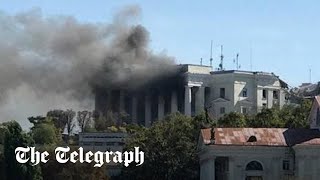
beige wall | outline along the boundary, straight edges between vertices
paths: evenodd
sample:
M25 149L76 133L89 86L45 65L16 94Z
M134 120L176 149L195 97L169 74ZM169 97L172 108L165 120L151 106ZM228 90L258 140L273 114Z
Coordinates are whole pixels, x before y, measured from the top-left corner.
M228 179L233 180L244 180L247 175L262 175L264 180L284 180L288 175L291 179L300 180L318 180L320 176L320 146L315 146L299 145L294 147L295 155L295 162L293 156L289 156L290 152L292 152L289 147L256 146L227 146L211 145L203 148L200 152L200 158L201 180L214 180L214 166L212 166L216 157L229 157L229 166ZM246 171L245 168L250 161L257 161L261 163L263 167L263 172ZM290 171L283 170L283 160L290 160Z
M249 72L236 72L238 71L230 73L212 74L212 83L211 90L212 94L210 98L211 102L212 109L210 111L213 115L213 117L219 118L224 115L220 113L220 108L225 107L225 112L228 113L234 111L238 112L242 112L242 108L246 108L248 114L254 114L258 112L262 109L264 102L268 108L273 107L275 103L282 107L285 103L285 91L281 88L279 79L271 74L256 74ZM225 88L225 100L220 100L220 88ZM273 99L273 91L277 91L279 95L279 99L277 100ZM247 88L247 97L242 97L243 88ZM267 94L267 98L263 100L263 90L266 90Z

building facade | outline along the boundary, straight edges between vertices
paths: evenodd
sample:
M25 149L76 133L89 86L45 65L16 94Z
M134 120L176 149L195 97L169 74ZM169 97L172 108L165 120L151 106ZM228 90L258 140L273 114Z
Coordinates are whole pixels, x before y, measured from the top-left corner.
M311 129L294 129L272 128L216 128L212 129L202 129L199 140L200 174L200 180L317 180L320 176L320 134L319 130Z
M79 133L79 146L83 148L86 151L99 151L103 152L108 151L116 152L117 151L122 152L125 144L126 138L128 138L128 134L127 133L117 132L93 132L91 133ZM114 163L111 160L111 163L108 163L106 167L106 174L111 177L120 175L122 167L121 165Z
M218 119L225 114L234 111L246 114L254 114L258 112L263 108L270 108L275 106L282 107L286 102L287 85L277 76L272 73L259 72L239 71L234 70L226 71L212 71L210 66L191 65L187 64L178 66L176 74L170 75L145 84L145 86L133 89L126 87L105 89L101 88L96 91L95 109L100 112L106 112L111 111L120 114L123 112L129 116L129 123L136 123L144 125L148 127L155 121L163 118L166 114L178 111L186 115L193 116L206 110L212 118Z

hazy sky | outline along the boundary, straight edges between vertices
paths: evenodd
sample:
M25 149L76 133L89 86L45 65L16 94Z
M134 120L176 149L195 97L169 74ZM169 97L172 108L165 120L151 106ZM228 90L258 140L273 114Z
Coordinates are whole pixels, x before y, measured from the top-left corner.
M233 60L238 52L242 70L251 70L274 72L293 87L305 82L309 82L309 69L312 68L312 82L320 81L320 71L316 69L320 67L319 53L320 47L320 20L319 1L298 1L290 0L284 1L269 0L215 1L211 0L201 1L171 1L167 0L157 1L138 1L116 0L112 1L96 0L56 0L48 1L32 0L26 1L12 0L0 3L0 11L11 14L29 10L36 7L41 8L44 15L71 15L84 22L109 22L116 11L124 6L135 4L141 6L142 14L140 21L150 32L152 49L156 52L166 51L170 55L176 57L178 63L186 63L199 64L202 56L204 64L209 64L210 48L210 41L213 40L213 51L214 67L218 67L220 51L219 44L224 46L225 65L226 69L235 69ZM250 48L252 55L250 59Z

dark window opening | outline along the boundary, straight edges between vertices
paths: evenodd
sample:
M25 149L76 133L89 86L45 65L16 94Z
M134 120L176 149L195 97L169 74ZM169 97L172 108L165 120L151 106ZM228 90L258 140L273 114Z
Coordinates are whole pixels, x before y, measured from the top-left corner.
M220 114L224 114L225 112L225 107L221 107L220 110Z
M220 98L225 98L225 88L220 88Z
M242 97L247 97L247 89L245 87L242 92Z
M247 164L246 169L248 171L252 171L250 170L257 171L262 171L263 169L262 165L260 165L262 164L256 161L251 161L251 162Z
M263 100L264 99L268 98L267 97L267 91L264 89L262 93Z
M257 142L257 140L256 136L250 136L248 140L246 141L249 142Z
M288 160L283 160L283 170L290 170L290 161Z
M273 91L273 97L274 99L278 99L279 98L279 94L278 91Z
M247 114L248 112L246 107L242 107L241 111L243 114Z

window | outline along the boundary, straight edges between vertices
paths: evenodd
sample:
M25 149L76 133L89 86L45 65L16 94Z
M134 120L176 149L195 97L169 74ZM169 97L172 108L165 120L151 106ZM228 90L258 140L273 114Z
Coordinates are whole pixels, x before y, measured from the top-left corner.
M242 93L242 97L247 97L247 89L245 88L243 88Z
M246 141L249 142L257 142L257 140L256 136L250 136L248 140Z
M290 170L290 161L288 160L283 160L283 170Z
M263 97L261 98L266 99L267 97L267 92L264 88L262 94Z
M248 112L247 113L247 108L245 107L241 107L241 113L243 114L247 114Z
M252 171L250 170L257 171L262 171L263 169L262 165L260 165L262 164L256 161L251 161L251 162L247 164L246 169L246 171Z
M278 91L273 91L273 99L278 99L279 97Z
M220 98L225 98L225 88L220 88Z
M225 112L225 107L221 107L220 110L220 114L224 114Z

